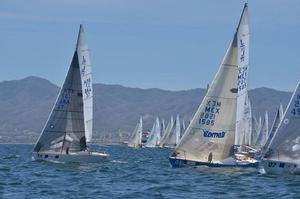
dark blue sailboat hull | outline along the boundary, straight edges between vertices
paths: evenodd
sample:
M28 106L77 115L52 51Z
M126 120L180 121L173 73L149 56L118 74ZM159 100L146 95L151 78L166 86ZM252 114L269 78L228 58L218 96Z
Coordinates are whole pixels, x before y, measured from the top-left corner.
M259 162L254 163L242 164L238 164L238 163L233 165L225 164L215 163L205 162L201 162L189 160L178 159L173 157L169 157L169 159L170 163L173 168L188 167L206 166L209 167L235 167L252 168L257 168L259 164Z

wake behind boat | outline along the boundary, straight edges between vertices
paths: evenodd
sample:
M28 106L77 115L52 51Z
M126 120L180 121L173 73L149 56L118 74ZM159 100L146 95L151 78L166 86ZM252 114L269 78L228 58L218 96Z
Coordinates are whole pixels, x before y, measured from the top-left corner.
M91 70L89 51L85 38L83 27L80 24L80 28L77 43L73 58L63 85L60 91L55 104L40 136L35 146L34 145L33 158L36 160L42 160L60 162L100 162L107 158L109 154L90 151L87 146L87 142L91 141L93 125L93 94Z
M179 144L169 159L172 167L191 166L198 166L203 165L213 167L239 166L246 167L254 167L258 165L258 161L252 158L246 159L241 159L235 156L235 146L240 140L244 139L243 135L239 133L242 128L242 114L244 111L247 94L248 57L249 47L248 9L246 4L245 4L237 30L231 43L227 51L220 67L214 79L190 124L187 128Z

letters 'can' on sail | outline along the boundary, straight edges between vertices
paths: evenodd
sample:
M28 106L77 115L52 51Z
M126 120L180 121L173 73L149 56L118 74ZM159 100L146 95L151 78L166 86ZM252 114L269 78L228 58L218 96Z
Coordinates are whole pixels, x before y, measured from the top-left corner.
M128 147L138 148L142 146L142 117L140 117L139 121L135 128L133 133L129 140L128 145Z
M295 173L300 174L300 80L294 92L286 109L283 117L279 124L269 145L268 146L266 157L262 162L262 166L267 173Z
M91 72L91 67L88 49L86 42L82 25L80 25L79 33L76 48L66 77L53 108L41 134L34 148L33 154L35 159L40 159L60 161L71 161L78 162L85 161L97 162L103 157L107 157L107 154L87 151L87 146L86 141L90 140L92 135L93 115L93 96Z
M174 166L181 166L186 163L197 165L235 165L236 163L233 157L234 153L235 135L237 119L238 95L238 91L240 91L240 95L246 97L246 93L243 93L246 86L246 79L248 63L247 58L247 48L245 47L245 52L241 52L241 45L246 45L247 40L244 37L248 38L248 30L239 30L244 28L248 25L247 14L247 4L245 4L239 25L233 39L213 80L205 96L183 136L179 144L170 158L170 163ZM238 71L239 69L240 60L244 56L245 65L243 67L244 72ZM245 100L241 105L243 112L244 110ZM238 75L243 75L243 77L239 77Z

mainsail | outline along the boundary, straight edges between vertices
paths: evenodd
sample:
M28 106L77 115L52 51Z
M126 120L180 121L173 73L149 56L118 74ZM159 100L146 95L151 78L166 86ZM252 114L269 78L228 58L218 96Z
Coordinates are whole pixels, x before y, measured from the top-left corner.
M248 131L249 125L248 122L250 121L244 118L249 116L245 114L245 109L249 109L245 105L247 102L247 85L249 61L249 33L248 16L248 12L247 5L245 5L239 24L237 31L238 58L238 77L237 82L238 80L237 87L238 91L237 96L237 108L235 134L235 145L241 145L245 144L245 138L249 138Z
M92 130L92 98L93 94L92 89L91 73L89 57L86 51L88 49L84 37L84 33L81 25L79 33L76 49L74 53L73 58L66 77L53 108L41 134L34 148L34 152L46 151L61 152L65 151L76 152L86 150L86 130ZM83 73L83 67L86 67L84 75Z
M247 94L244 107L244 115L243 120L244 140L242 144L250 145L252 144L251 140L252 136L252 116L251 103L248 94Z
M76 49L78 54L78 60L80 69L82 92L84 110L85 132L86 142L90 142L92 138L93 122L93 95L92 78L91 63L90 59L89 50L85 37L85 34L82 25L80 25L80 27Z
M280 123L270 143L269 148L268 159L280 160L281 161L292 162L300 164L300 106L300 83L299 81L295 90L285 111L283 118Z
M158 146L159 143L161 138L160 128L161 128L159 120L159 118L157 117L154 123L153 127L149 136L146 144L145 147L154 147Z
M141 146L142 136L142 117L140 117L139 121L135 128L133 133L129 140L128 145L130 147L139 147Z

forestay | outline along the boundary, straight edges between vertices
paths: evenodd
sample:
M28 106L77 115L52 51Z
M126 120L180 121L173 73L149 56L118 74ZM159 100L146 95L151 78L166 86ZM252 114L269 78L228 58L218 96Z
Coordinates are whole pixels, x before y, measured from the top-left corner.
M268 159L278 160L300 164L300 106L300 81L298 84L292 96L284 114L283 118L280 123L270 143L269 148L269 155Z

